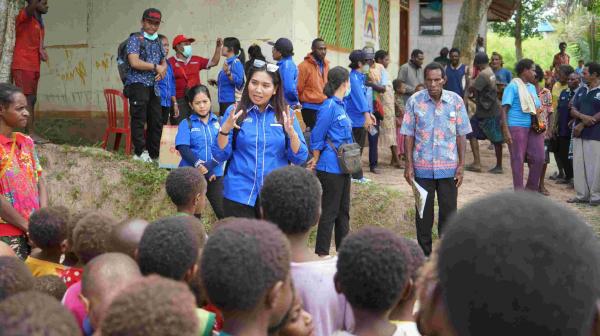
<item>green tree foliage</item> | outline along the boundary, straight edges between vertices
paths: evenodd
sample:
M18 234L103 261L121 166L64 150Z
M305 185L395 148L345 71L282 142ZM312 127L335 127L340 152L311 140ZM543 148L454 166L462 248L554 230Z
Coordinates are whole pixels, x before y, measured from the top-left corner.
M548 0L521 0L521 7L519 11L521 12L521 39L525 39L542 36L536 30L541 21L548 19L546 18L545 11ZM506 22L496 22L491 24L492 30L502 36L515 37L515 30L516 26L517 12L511 17L511 19Z

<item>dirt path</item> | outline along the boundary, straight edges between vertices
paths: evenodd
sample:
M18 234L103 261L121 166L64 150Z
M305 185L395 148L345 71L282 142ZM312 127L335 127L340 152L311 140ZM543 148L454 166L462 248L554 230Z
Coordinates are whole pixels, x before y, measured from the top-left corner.
M465 172L464 182L459 191L458 204L459 208L472 201L493 193L512 190L512 177L507 147L504 145L504 156L503 161L504 173L500 175L485 173L481 173ZM550 193L550 198L573 209L585 219L589 224L593 226L596 232L600 235L600 207L592 207L585 205L575 205L567 204L566 200L574 196L574 190L562 185L558 185L546 178L546 186ZM404 170L395 169L389 166L390 156L389 152L381 153L379 163L381 174L376 175L369 172L365 172L365 176L378 184L398 190L404 194L408 194L413 193L403 177ZM483 170L487 171L495 165L495 156L493 150L488 149L489 142L480 141L480 148L482 159ZM553 158L546 174L548 176L557 170L556 165ZM468 163L472 162L472 156L469 145L465 161ZM364 163L368 168L368 160ZM525 168L525 176L527 176L527 168ZM365 152L363 159L368 157Z

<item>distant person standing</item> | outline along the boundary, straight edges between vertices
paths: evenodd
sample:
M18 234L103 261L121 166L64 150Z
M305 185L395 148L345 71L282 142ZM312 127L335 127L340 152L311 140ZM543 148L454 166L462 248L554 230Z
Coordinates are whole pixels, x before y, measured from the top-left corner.
M484 38L478 35L476 42L476 47L475 52L478 53L485 53L485 42Z
M450 51L450 64L445 68L446 74L446 82L444 86L444 89L451 91L457 94L466 101L465 93L466 88L469 87L469 68L467 65L460 63L460 50L456 48L452 48Z
M220 116L223 116L228 107L234 104L237 100L237 98L244 87L245 79L244 65L245 61L245 54L238 39L234 37L228 37L223 40L222 56L226 58L221 71L219 72L217 80L209 80L209 84L218 86L218 94L219 110Z
M512 73L507 69L502 66L504 66L503 59L502 55L496 52L493 52L491 58L490 66L494 72L496 79L497 83L501 84L506 85L511 82L512 78Z
M299 105L297 86L298 76L298 70L292 58L294 54L292 42L286 38L280 38L274 43L270 42L269 44L273 45L272 54L273 58L277 63L281 77L285 100L291 107L295 107Z
M435 58L434 61L439 63L444 66L447 66L449 63L450 65L450 60L448 57L449 53L449 49L447 47L443 47L440 51L440 56Z
M365 55L365 61L367 66L365 66L366 82L366 95L371 113L375 116L376 122L368 132L369 154L369 160L370 172L374 174L379 174L378 165L378 152L379 130L380 123L383 119L383 110L381 105L380 104L379 95L386 92L386 87L382 84L384 66L375 62L375 50L371 47L364 47L363 52ZM376 109L376 102L378 107L382 108L378 112Z
M191 112L189 105L186 101L185 94L187 89L194 87L201 84L200 75L200 71L209 69L219 64L222 51L222 47L223 43L221 38L217 38L214 53L210 60L200 56L193 55L193 49L192 44L197 40L183 35L177 35L173 40L172 46L176 53L176 55L168 59L173 70L176 86L176 101L174 105L174 114L178 116L176 120L178 124L182 120L190 116Z
M559 45L559 53L557 53L554 57L551 70L553 69L557 71L560 65L569 65L570 63L570 56L566 53L567 43L565 42L560 42Z
M256 44L252 44L252 45L248 47L247 52L248 60L245 62L244 67L244 71L246 76L248 75L249 71L252 66L253 62L257 59L259 60L266 61L265 57L262 52L262 50L260 46Z
M568 79L570 75L575 70L569 65L562 65L557 68L558 75L558 79L553 85L551 90L552 94L552 108L553 112L557 111L558 104L560 96L563 91L568 88ZM566 173L564 169L563 163L558 157L558 153L555 151L554 155L557 163L558 171L548 178L551 180L564 179ZM552 126L557 126L557 119L553 118L550 122ZM553 139L555 131L548 134Z
M36 142L46 142L35 134L34 130L35 124L35 114L34 110L37 97L38 84L40 77L40 69L41 61L48 62L48 56L44 45L45 27L42 16L48 12L48 0L27 0L27 6L20 11L16 19L15 28L16 38L15 42L13 60L11 68L11 74L14 84L18 87L22 89L27 99L27 110L30 111L30 118L26 128Z
M302 117L307 129L312 129L315 125L317 116L316 115L322 104L327 98L323 91L327 80L329 68L329 61L326 59L327 49L324 39L318 38L312 41L311 47L312 51L305 57L303 62L298 65L298 79L297 86L298 94L302 107Z
M557 145L555 154L555 158L564 169L565 175L563 179L556 179L557 184L573 184L573 164L572 159L569 158L569 149L572 138L572 131L570 126L572 119L571 114L572 100L575 95L576 90L580 87L581 80L581 76L575 72L569 75L568 80L568 87L562 91L558 99L557 112L555 116L556 124L554 135Z
M416 215L416 226L418 243L428 257L432 250L432 230L434 219L434 203L436 191L438 196L439 214L438 233L442 235L445 222L457 209L457 194L463 180L464 158L466 147L466 134L470 133L471 129L465 105L461 97L451 91L443 90L445 76L443 66L434 61L425 67L425 85L427 89L414 94L407 102L401 132L405 137L405 144L406 166L404 175L407 182L411 185L415 182L428 191L423 217Z
M582 59L581 58L578 62L578 65L576 69L575 67L575 72L576 72L580 75L582 75L584 67L585 61Z
M390 63L390 57L388 52L384 50L380 50L375 53L375 62L382 66L381 73L381 83L386 88L385 92L378 95L379 100L381 103L384 113L380 126L379 148L383 150L391 149L391 165L400 168L401 162L398 153L396 127L395 100L395 95L391 78L387 69Z
M424 61L424 52L418 49L414 49L411 54L411 58L409 62L402 65L399 70L397 79L399 79L404 85L403 93L406 102L415 91L415 87L419 84L423 84L424 82L423 70L422 66Z

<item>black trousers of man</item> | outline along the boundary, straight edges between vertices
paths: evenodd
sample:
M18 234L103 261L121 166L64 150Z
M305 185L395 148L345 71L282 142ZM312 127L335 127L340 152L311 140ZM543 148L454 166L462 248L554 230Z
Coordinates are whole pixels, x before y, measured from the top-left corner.
M348 234L349 230L350 194L351 182L349 174L336 174L319 171L317 171L317 176L321 183L323 192L322 195L322 214L319 222L317 231L315 253L319 255L329 255L331 241L332 231L335 231L335 241L336 249L339 249L343 238Z
M162 132L162 109L160 99L154 92L154 87L147 87L140 83L135 83L128 86L126 89L129 100L131 125L131 135L134 148L134 153L139 156L146 149L152 159L158 158L159 154L160 140ZM147 130L145 135L145 126L147 123Z
M457 198L458 190L454 178L436 179L427 179L415 177L415 181L428 192L423 215L423 218L419 218L418 209L415 217L416 221L417 240L425 255L430 256L432 249L432 231L434 220L434 209L435 195L437 191L439 209L438 218L438 237L442 236L444 226L447 220L457 209Z
M573 178L573 162L569 158L569 150L571 138L570 136L558 136L557 139L557 150L555 153L555 158L559 167L563 167L565 174L565 179L569 180Z
M207 189L206 196L218 220L224 218L223 200L223 177L218 177L213 181L207 181Z
M365 128L363 127L360 127L356 128L352 128L353 137L355 142L360 145L361 149L361 154L362 156L362 151L365 146L367 138L367 132ZM363 177L363 173L362 169L357 173L352 175L353 180L354 179L362 179Z
M225 218L230 217L243 218L256 219L260 219L261 216L260 211L260 201L258 197L255 204L256 205L251 206L233 201L223 197L223 204L224 216Z
M307 129L308 129L312 130L314 127L316 123L316 115L318 111L313 109L306 108L302 108L301 112L304 123Z

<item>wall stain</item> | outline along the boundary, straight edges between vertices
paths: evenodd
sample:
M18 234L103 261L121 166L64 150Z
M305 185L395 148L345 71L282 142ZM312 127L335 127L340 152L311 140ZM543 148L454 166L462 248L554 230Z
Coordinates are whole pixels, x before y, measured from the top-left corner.
M76 76L80 79L81 83L84 85L86 84L87 72L87 70L83 61L79 61L77 65L71 70L63 73L59 75L62 80L65 81L70 81L74 80Z

